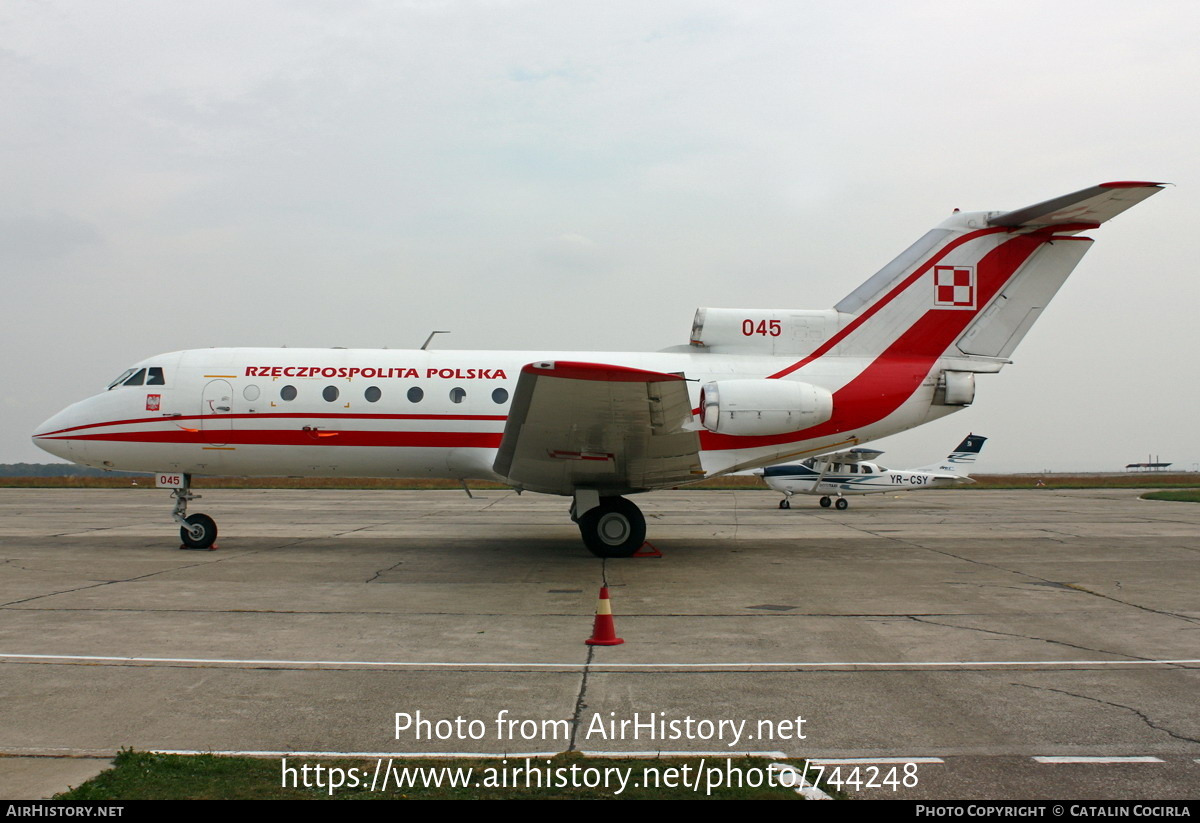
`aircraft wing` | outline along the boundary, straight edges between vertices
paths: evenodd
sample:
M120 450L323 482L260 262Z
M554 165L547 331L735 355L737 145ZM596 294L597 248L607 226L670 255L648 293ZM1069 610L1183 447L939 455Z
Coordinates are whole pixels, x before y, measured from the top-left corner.
M539 492L570 494L577 488L596 488L605 496L668 487L702 478L698 433L684 428L692 419L692 407L683 376L597 363L549 361L527 364L521 371L493 469L515 486Z
M873 459L884 453L882 450L860 447L849 450L820 456L817 460L828 463L856 463Z
M1065 233L1081 231L1094 228L1161 190L1164 185L1158 183L1126 181L1106 183L1023 208L994 215L988 221L990 225L1014 228L1039 228L1048 227Z

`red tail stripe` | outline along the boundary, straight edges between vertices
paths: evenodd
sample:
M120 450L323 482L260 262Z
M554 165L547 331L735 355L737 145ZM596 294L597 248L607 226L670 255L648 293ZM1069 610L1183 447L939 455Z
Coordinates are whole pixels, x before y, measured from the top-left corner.
M978 311L956 311L930 309L863 371L835 393L833 399L834 417L825 423L792 434L759 436L733 436L704 431L700 432L702 449L730 449L774 445L821 437L861 428L878 422L893 412L909 398L927 376L934 363L977 315ZM988 253L977 263L978 306L985 306L1012 276L1045 241L1044 237L1020 234ZM839 415L839 409L849 410Z
M949 243L936 254L928 259L903 281L863 312L846 327L836 334L806 357L794 364L768 377L774 379L786 376L815 360L829 351L859 327L868 319L888 304L955 248L980 237L1006 231L1002 226L977 231L966 234Z

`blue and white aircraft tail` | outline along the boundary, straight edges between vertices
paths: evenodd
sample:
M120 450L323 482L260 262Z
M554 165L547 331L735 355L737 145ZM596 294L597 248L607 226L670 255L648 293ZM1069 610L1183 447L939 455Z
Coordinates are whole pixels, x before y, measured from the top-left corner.
M897 490L944 488L974 482L969 475L987 437L970 434L941 462L910 470L890 470L873 461L884 452L875 449L859 448L815 458L795 464L768 467L758 471L770 487L785 494L778 506L782 509L790 508L790 497L795 494L821 495L820 506L827 507L834 505L839 511L849 507L844 495L878 493Z

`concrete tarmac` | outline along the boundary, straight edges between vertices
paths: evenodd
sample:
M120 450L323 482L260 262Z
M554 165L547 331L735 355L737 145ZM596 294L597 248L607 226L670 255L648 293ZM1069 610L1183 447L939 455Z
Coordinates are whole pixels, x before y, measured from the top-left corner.
M599 561L582 546L562 498L491 491L476 499L449 492L209 490L189 510L214 516L221 532L217 552L179 551L167 491L130 490L0 490L0 756L0 797L41 797L79 781L78 773L30 781L27 758L63 758L64 768L129 747L141 750L316 753L533 752L772 752L823 759L866 798L1200 798L1200 505L1140 501L1131 490L925 492L852 498L848 511L818 509L815 498L794 497L792 510L779 510L772 491L677 491L638 496L660 558ZM599 586L608 582L621 646L587 647ZM908 787L881 783L908 773L885 757L913 763ZM1046 756L1132 761L1044 762Z

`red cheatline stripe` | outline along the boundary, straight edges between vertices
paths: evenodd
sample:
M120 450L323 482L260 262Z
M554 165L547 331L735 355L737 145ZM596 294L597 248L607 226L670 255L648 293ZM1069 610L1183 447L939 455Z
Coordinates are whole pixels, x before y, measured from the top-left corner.
M364 447L389 447L498 448L503 435L498 432L404 432L340 430L335 432L291 430L216 430L202 431L166 430L164 431L114 432L99 434L72 435L48 438L57 440L210 445L333 446Z
M79 430L113 426L184 421L189 420L260 419L324 419L401 420L504 421L508 418L504 415L459 415L425 414L305 413L255 413L249 414L160 416L156 417L119 420L75 426L49 432L36 434L35 437L49 437Z
M861 373L835 393L833 399L834 417L825 423L791 434L767 436L733 436L704 431L700 432L702 448L706 450L745 448L780 444L821 437L865 427L884 419L908 399L926 377L933 364L978 314L979 309L968 311L930 309ZM985 306L1023 263L1045 242L1045 237L1019 234L985 255L977 264L978 307Z
M1008 231L1003 227L996 227L977 231L964 235L949 243L936 254L928 259L902 282L868 308L846 327L800 361L772 375L767 379L776 379L792 373L828 352L864 323L868 319L888 304L928 271L935 264L944 258L949 252L965 243L983 236Z

